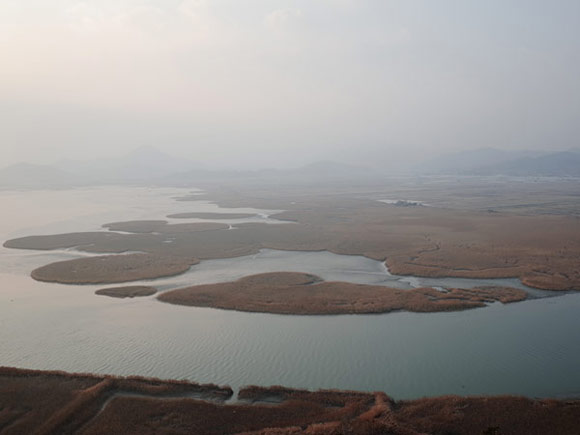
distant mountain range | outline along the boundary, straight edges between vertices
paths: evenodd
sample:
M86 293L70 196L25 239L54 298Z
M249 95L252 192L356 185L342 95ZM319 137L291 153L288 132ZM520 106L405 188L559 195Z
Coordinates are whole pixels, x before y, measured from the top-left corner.
M55 164L54 167L63 171L80 177L87 182L126 183L147 181L162 178L172 174L200 167L200 165L186 159L174 157L149 146L144 146L118 158L101 159L81 161L77 160L63 160Z
M203 182L230 181L288 183L300 184L315 183L350 183L380 181L396 173L393 169L383 170L328 161L321 161L293 169L227 170L208 170L195 162L171 156L151 147L143 147L118 158L79 161L64 160L52 165L38 165L21 163L0 169L0 188L61 188L73 186L104 184L135 184L190 185ZM495 175L580 177L580 152L576 150L561 152L504 151L491 148L481 149L448 154L414 165L408 172L418 175L470 175L491 176Z
M529 176L551 176L574 177L580 176L580 151L576 150L556 152L524 151L505 151L492 148L479 149L443 155L416 165L413 169L415 173L432 174L473 175L487 176L496 175Z
M580 152L574 152L569 151L563 152L553 153L536 157L525 157L493 165L482 166L474 172L479 175L494 175L499 174L519 176L551 176L574 177L580 176Z
M24 163L19 163L0 170L0 188L61 188L79 184L81 180L76 177L72 174L54 167L46 165L39 165Z
M200 167L197 163L184 159L171 156L152 147L141 147L131 152L118 158L87 160L63 160L51 165L39 165L24 163L20 163L0 169L0 188L56 188L87 185L104 184L138 184L154 182L170 175Z
M329 161L319 161L301 167L289 169L281 169L269 168L253 170L195 170L174 174L162 180L167 183L181 184L209 180L213 181L218 180L224 181L229 180L259 181L267 180L276 182L293 181L297 183L306 183L324 180L331 181L361 179L365 179L376 172L366 167L351 165Z
M295 181L299 183L362 179L366 179L373 173L368 168L327 161L319 161L296 169L222 170L213 170L205 169L195 162L171 156L151 147L141 147L123 156L116 158L89 160L63 160L51 165L38 165L21 163L0 169L0 188L58 188L102 184L129 184L190 185L205 181L214 182L238 180L249 182L262 182L266 180L273 182L282 182Z

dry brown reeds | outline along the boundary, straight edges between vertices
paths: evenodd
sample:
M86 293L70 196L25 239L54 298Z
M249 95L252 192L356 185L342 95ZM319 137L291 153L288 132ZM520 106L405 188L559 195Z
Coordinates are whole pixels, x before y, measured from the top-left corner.
M328 390L312 392L281 387L245 387L239 393L240 402L225 405L222 401L232 396L231 388L196 384L185 381L168 381L135 377L119 377L48 372L0 367L0 433L5 434L122 434L225 434L308 434L312 435L343 434L369 435L376 434L414 435L427 433L440 434L505 434L514 435L557 434L566 435L577 434L580 417L580 400L535 400L511 396L495 397L463 397L453 396L396 401L384 394Z
M207 307L243 311L283 314L358 314L381 313L401 310L419 312L453 311L481 307L488 303L498 301L505 303L520 301L526 298L526 293L518 289L502 287L482 287L470 289L453 289L443 292L428 288L403 290L381 286L356 284L341 282L321 282L321 279L312 275L292 272L276 272L245 277L233 282L194 286L163 293L157 297L160 301L180 305Z

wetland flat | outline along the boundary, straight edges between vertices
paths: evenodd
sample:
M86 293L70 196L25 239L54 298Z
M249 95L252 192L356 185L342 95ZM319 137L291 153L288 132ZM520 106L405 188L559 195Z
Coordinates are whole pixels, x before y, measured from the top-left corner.
M315 200L292 196L255 200L249 195L243 200L210 192L180 202L171 198L186 196L190 190L110 188L19 193L17 201L31 215L2 221L4 240L38 235L48 236L50 250L1 248L0 257L2 341L6 346L0 365L108 374L139 375L229 384L236 388L247 384L270 385L280 384L298 388L336 388L369 391L384 390L397 399L448 394L516 394L547 397L567 397L579 395L580 379L575 367L580 363L580 349L574 333L579 327L580 298L578 293L547 291L526 286L513 274L495 272L487 279L473 261L497 261L483 251L485 237L466 242L464 270L457 269L461 256L447 257L447 248L474 234L472 228L482 228L491 235L499 226L473 211L444 211L451 220L446 222L443 215L414 216L409 214L430 207L396 207L365 200L361 193L347 194L337 210L331 211L323 193L317 196L319 218L307 214ZM68 285L35 281L29 276L32 271L58 261L144 252L154 255L177 251L179 259L197 253L200 261L178 275L127 282L127 286L154 286L162 297L172 290L200 285L232 282L247 276L272 272L293 272L317 275L324 281L390 287L403 291L415 288L464 289L487 286L516 288L525 291L529 300L506 305L485 298L483 308L458 312L320 316L280 315L161 304L154 296L120 299L95 296L94 291L106 288L101 284ZM232 224L235 228L168 234L114 232L101 226L109 222L168 221L167 216L178 213L210 213L247 213L278 224L262 228L262 222L240 222ZM413 268L431 261L444 271L456 270L455 276L393 275L389 251L406 257ZM502 267L510 272L527 271L525 263L513 263L516 253L543 238L534 233L516 246L517 230L510 249L493 245ZM576 256L577 233L572 232L555 253L552 268L561 267ZM356 225L349 234L344 229L361 220L360 206L369 207L364 226L373 228L376 237L361 240ZM557 216L538 220L547 228L557 221L575 228L571 217ZM40 200L56 205L41 218L32 213ZM527 264L533 264L552 249L550 244L541 252L527 253ZM407 237L404 221L420 231L420 237ZM526 223L534 216L507 215L501 218ZM200 246L207 234L219 234L218 242ZM265 243L247 245L247 239L265 234ZM1 192L5 205L16 199L11 192ZM301 225L314 226L319 235L299 229ZM575 283L573 272L560 280ZM427 249L414 259L412 249ZM87 202L94 205L89 214L84 206ZM329 234L344 236L332 242ZM62 236L70 231L84 236ZM562 225L550 235L563 233Z

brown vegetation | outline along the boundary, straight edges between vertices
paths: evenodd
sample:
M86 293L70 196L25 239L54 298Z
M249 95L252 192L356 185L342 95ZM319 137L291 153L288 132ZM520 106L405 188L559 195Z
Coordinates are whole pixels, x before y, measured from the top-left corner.
M31 276L38 281L53 282L68 284L97 284L126 282L180 274L188 270L190 266L199 262L199 260L192 258L161 256L149 254L137 253L135 254L111 255L83 258L53 263L33 270Z
M109 401L118 395L142 395L153 398L194 396L216 401L227 400L233 393L231 388L212 385L201 385L184 381L163 381L151 378L102 376L86 374L75 375L62 372L42 371L0 367L0 434L67 434L78 433L84 424L94 418Z
M460 397L454 396L406 401L395 401L383 393L367 393L329 390L314 392L277 387L247 387L240 390L238 403L223 404L233 393L230 388L196 384L185 381L166 381L134 377L128 378L92 375L76 375L59 372L48 372L0 367L0 433L8 435L25 433L38 434L166 434L326 434L392 434L396 435L441 434L504 434L508 435L561 434L577 434L580 417L580 401L535 400L518 397Z
M567 434L578 433L580 418L580 401L574 400L565 401L549 400L537 400L520 397L507 396L499 397L467 397L447 396L449 397L429 398L410 401L402 401L397 403L396 416L400 424L405 426L412 425L415 430L420 433L445 433L495 435L526 434Z
M278 272L248 276L232 282L196 286L169 291L157 296L160 301L181 305L216 308L243 311L283 314L357 314L382 313L400 310L419 312L432 312L461 310L485 306L486 303L497 301L506 303L524 300L527 295L523 290L501 287L484 287L469 289L453 289L443 292L428 288L405 290L386 287L338 282L321 282L320 278L309 274L286 272Z
M103 295L116 298L129 298L150 296L157 293L157 289L153 287L145 286L123 286L125 287L106 288L95 291L95 294L99 295Z
M170 224L166 221L128 221L124 222L118 222L105 224L103 227L107 228L111 231L117 231L133 233L154 233L173 234L189 232L207 231L211 231L224 229L228 229L230 226L222 223L208 222L182 223L178 224Z
M73 247L83 251L99 253L115 253L127 251L141 251L155 255L207 259L231 257L253 254L264 248L291 250L326 250L339 254L361 255L386 262L394 274L437 277L496 278L517 277L530 286L551 290L567 290L580 289L580 219L575 216L560 214L541 214L535 211L527 215L489 212L485 210L427 207L398 207L362 198L364 190L354 194L350 192L315 193L270 191L246 192L234 191L215 193L222 204L232 207L246 206L288 210L272 217L295 222L291 225L269 225L265 223L241 223L232 231L203 231L195 224L132 224L140 227L115 227L149 232L132 234L108 233L77 233L48 236L27 237L6 242L7 247L29 249L55 249ZM450 185L443 189L436 182L424 188L422 195L405 192L405 196L448 205L450 196L465 198L471 204L490 204L489 198L502 197L499 189L489 193L486 186L480 187L479 194L472 185L464 191ZM502 200L511 203L518 203L517 193ZM548 199L553 192L548 191L543 195Z
M122 234L103 232L85 232L83 233L73 233L37 236L29 236L5 241L3 246L7 248L37 250L47 250L66 249L75 247L77 249L89 252L99 252L91 249L101 243L123 243L128 241L127 236ZM123 252L128 250L125 248L120 248L111 252ZM145 240L141 237L141 241L146 243L153 240Z

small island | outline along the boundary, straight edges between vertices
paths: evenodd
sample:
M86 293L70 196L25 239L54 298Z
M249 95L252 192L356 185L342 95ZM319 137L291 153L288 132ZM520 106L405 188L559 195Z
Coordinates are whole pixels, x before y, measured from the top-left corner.
M429 312L454 311L482 307L488 303L497 302L507 303L525 300L527 296L525 291L513 288L501 287L479 287L471 289L449 289L445 291L439 291L432 288L420 288L409 290L404 290L382 286L357 284L342 282L324 282L319 277L309 274L293 272L275 272L244 277L236 281L194 286L165 292L157 297L159 301L180 305L217 308L228 310L282 314L308 315L385 313L395 311Z
M125 298L144 297L153 295L157 293L157 289L153 287L147 286L125 286L123 287L118 287L101 289L94 292L96 293L94 294L107 296L117 298Z

